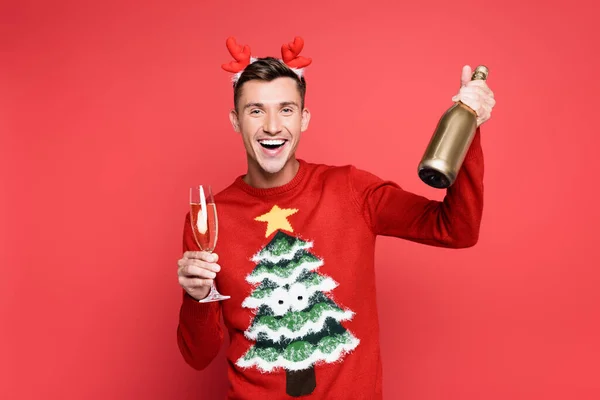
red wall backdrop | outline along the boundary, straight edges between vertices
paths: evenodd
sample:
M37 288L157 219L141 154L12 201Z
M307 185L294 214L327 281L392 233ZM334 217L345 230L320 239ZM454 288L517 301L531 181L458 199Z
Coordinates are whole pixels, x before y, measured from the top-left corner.
M304 1L300 2L174 1L59 2L3 1L0 10L0 169L1 173L0 398L10 399L221 399L226 389L224 353L203 373L189 369L178 353L175 336L180 295L176 277L188 185L209 180L220 190L245 171L244 150L227 117L232 97L228 75L219 66L229 60L224 38L234 34L257 55L278 55L281 44L300 34L306 39L305 54L315 60L308 70L308 104L314 116L298 152L309 161L358 165L420 194L440 198L443 193L427 187L417 179L416 166L436 123L457 90L463 63L489 65L489 83L498 101L492 120L483 129L486 164L485 208L480 243L472 249L451 252L383 237L378 243L377 270L385 399L596 399L600 397L599 291L598 124L598 14L592 1L546 2L541 6L519 1L483 2Z

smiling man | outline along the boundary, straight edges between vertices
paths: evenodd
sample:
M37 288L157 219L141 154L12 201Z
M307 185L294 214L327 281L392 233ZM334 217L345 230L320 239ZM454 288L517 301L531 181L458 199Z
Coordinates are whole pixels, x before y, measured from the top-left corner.
M382 378L374 268L375 240L378 235L392 236L428 245L464 249L477 243L483 207L483 159L479 126L459 174L441 202L404 191L397 183L383 180L351 165L336 167L297 160L295 152L302 134L309 127L310 113L304 103L306 88L304 69L311 61L299 56L303 43L300 38L282 47L282 58L250 58L249 48L240 46L231 37L226 44L236 60L222 67L234 74L234 107L229 116L233 129L241 135L247 155L247 171L216 196L219 212L219 241L215 255L199 251L190 228L190 214L186 216L183 235L184 253L178 264L178 275L183 294L177 336L180 353L191 367L201 370L208 366L220 351L223 341L220 319L224 320L230 339L227 355L230 399L286 399L298 397L321 399L382 399ZM495 100L485 81L470 81L470 66L462 70L461 87L452 100L461 101L478 112L478 125L489 119ZM229 300L203 303L198 302L209 297L212 282L217 284L221 293L231 296Z
M302 132L307 129L310 119L310 111L304 107L305 83L288 66L273 58L266 58L252 63L252 68L247 69L237 82L234 92L234 101L235 109L230 112L230 120L235 131L241 134L247 152L248 168L244 181L251 186L261 188L283 185L291 180L298 171L299 163L295 158L295 152Z

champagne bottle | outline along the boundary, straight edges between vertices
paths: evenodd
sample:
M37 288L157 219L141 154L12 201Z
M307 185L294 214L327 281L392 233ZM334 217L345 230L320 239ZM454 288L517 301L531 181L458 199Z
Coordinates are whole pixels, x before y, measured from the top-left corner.
M418 175L423 182L432 187L441 189L450 187L454 182L473 139L477 126L477 113L459 100L443 114L429 143L418 167ZM489 72L487 67L479 65L472 74L471 80L486 80Z

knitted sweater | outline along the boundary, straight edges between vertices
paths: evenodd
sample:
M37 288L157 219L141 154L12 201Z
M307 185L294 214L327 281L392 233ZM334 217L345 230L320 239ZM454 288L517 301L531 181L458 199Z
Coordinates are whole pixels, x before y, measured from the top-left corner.
M298 397L316 399L382 399L382 378L374 267L375 240L377 235L392 236L429 245L456 248L471 247L477 242L483 206L483 157L478 130L454 185L449 188L443 201L434 201L405 191L397 185L351 166L336 167L307 163L301 159L297 175L284 186L266 189L252 188L240 178L216 196L219 225L217 249L221 270L216 279L219 291L232 297L222 302L199 303L184 292L177 333L179 349L186 362L195 369L203 370L220 351L223 339L220 321L221 315L231 340L227 353L229 383L228 399L288 399ZM184 250L199 250L193 239L188 213L184 228Z

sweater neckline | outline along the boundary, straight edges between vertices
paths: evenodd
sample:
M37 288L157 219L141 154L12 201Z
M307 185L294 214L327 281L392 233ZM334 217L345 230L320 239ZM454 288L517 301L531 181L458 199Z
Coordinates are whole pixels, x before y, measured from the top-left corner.
M301 182L306 174L307 164L303 159L297 159L299 166L297 173L291 181L284 185L271 188L260 188L252 187L243 180L244 175L238 176L235 181L235 185L247 193L257 197L265 197L282 194L294 190Z

